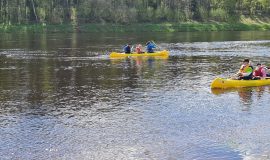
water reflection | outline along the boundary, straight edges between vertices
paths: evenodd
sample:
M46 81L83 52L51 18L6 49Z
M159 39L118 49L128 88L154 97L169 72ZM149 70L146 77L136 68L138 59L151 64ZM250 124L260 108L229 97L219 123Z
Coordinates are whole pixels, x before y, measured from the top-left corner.
M241 102L247 108L243 108L243 111L249 111L250 108L249 108L252 104L254 100L255 102L255 103L261 99L264 94L269 93L268 91L267 93L268 86L261 86L259 87L251 87L237 88L219 89L211 89L211 92L216 95L224 95L231 93L237 93Z
M200 160L238 160L243 159L243 157L240 152L233 149L234 148L229 148L229 146L221 146L212 142L200 142L201 144L197 146L192 147L186 151L190 153L183 159L187 159Z
M137 70L136 71L136 74L140 76L143 76L143 72L144 74L146 70L148 72L146 73L151 73L151 72L160 70L161 69L165 67L168 62L168 57L128 57L126 58L114 59L110 59L112 65L116 66L117 68L121 68L128 69L128 68Z

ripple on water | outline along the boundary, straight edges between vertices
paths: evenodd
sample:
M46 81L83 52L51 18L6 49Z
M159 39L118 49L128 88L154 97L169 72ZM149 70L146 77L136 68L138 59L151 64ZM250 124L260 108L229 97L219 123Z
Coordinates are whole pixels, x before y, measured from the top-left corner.
M110 60L103 49L114 50L118 48L124 40L120 37L110 36L104 39L117 39L117 42L113 41L108 45L98 45L88 39L89 35L80 35L87 43L66 43L73 39L71 35L63 35L59 37L52 35L48 35L50 49L46 49L44 42L42 51L36 44L28 49L1 49L0 80L0 153L3 159L168 159L267 159L269 155L270 144L268 140L270 135L269 116L269 87L244 89L224 90L213 91L209 87L211 82L216 76L227 77L238 69L243 58L250 57L254 63L261 61L266 64L270 63L268 52L270 41L241 41L209 42L181 42L175 39L169 40L161 36L166 41L159 46L170 50L171 56L167 59L141 58L133 58L118 60ZM138 42L143 40L139 37Z

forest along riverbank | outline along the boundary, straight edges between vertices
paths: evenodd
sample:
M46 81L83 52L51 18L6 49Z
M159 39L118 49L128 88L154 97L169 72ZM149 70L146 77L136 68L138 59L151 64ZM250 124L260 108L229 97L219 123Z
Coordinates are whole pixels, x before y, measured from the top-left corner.
M9 2L8 0L2 0L0 6L0 32L15 32L19 31L42 32L137 32L141 31L146 32L164 32L209 31L240 31L263 30L270 30L270 5L269 0L246 0L238 1L234 0L230 1L226 0L191 0L187 1L171 0L146 1L130 0L108 0L104 1L90 0L81 0L51 1L47 0L39 1L38 0Z
M206 31L263 31L270 30L270 23L197 23L162 23L158 24L144 23L129 24L125 25L121 24L85 24L75 25L69 24L47 25L43 24L13 25L6 25L4 24L0 25L0 32L4 33L15 32L32 32L41 33L46 32L50 33L75 32L83 32L87 33L96 32L183 32Z

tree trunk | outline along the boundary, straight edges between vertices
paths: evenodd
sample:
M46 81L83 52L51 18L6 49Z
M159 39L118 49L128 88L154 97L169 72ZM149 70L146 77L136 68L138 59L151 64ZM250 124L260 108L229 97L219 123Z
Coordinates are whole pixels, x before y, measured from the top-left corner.
M21 21L21 6L19 0L17 0L18 11L17 14L17 23L19 23L20 25Z
M8 25L9 23L9 5L7 0L6 3L6 15L5 18Z
M28 22L27 13L27 0L25 0L24 4L25 6L24 5L25 9L25 16L24 14L25 18L25 22Z
M37 16L35 7L34 2L35 1L31 0L33 11L36 21L37 23L38 21L38 17Z
M0 23L3 23L3 1L1 1L1 5L0 8L1 6L0 11Z

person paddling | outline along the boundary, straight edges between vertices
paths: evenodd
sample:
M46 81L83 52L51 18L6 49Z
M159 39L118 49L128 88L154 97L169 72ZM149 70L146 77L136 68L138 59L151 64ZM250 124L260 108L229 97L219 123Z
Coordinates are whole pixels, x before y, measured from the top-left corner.
M131 46L132 45L129 44L125 45L123 49L124 53L129 54L131 53Z
M140 44L139 43L136 47L136 53L140 53L138 54L144 53L142 49L142 45Z
M155 50L156 46L152 41L148 41L146 44L146 49L148 53L154 53L154 48Z
M249 59L244 59L243 63L240 69L236 75L236 76L231 79L244 80L248 80L252 79L253 75L253 68L251 64L250 63Z
M270 76L270 67L266 67L266 77L269 78Z
M266 76L266 71L264 66L262 65L260 64L262 63L258 63L256 68L255 69L253 73L253 79L257 80L258 79L264 79Z

